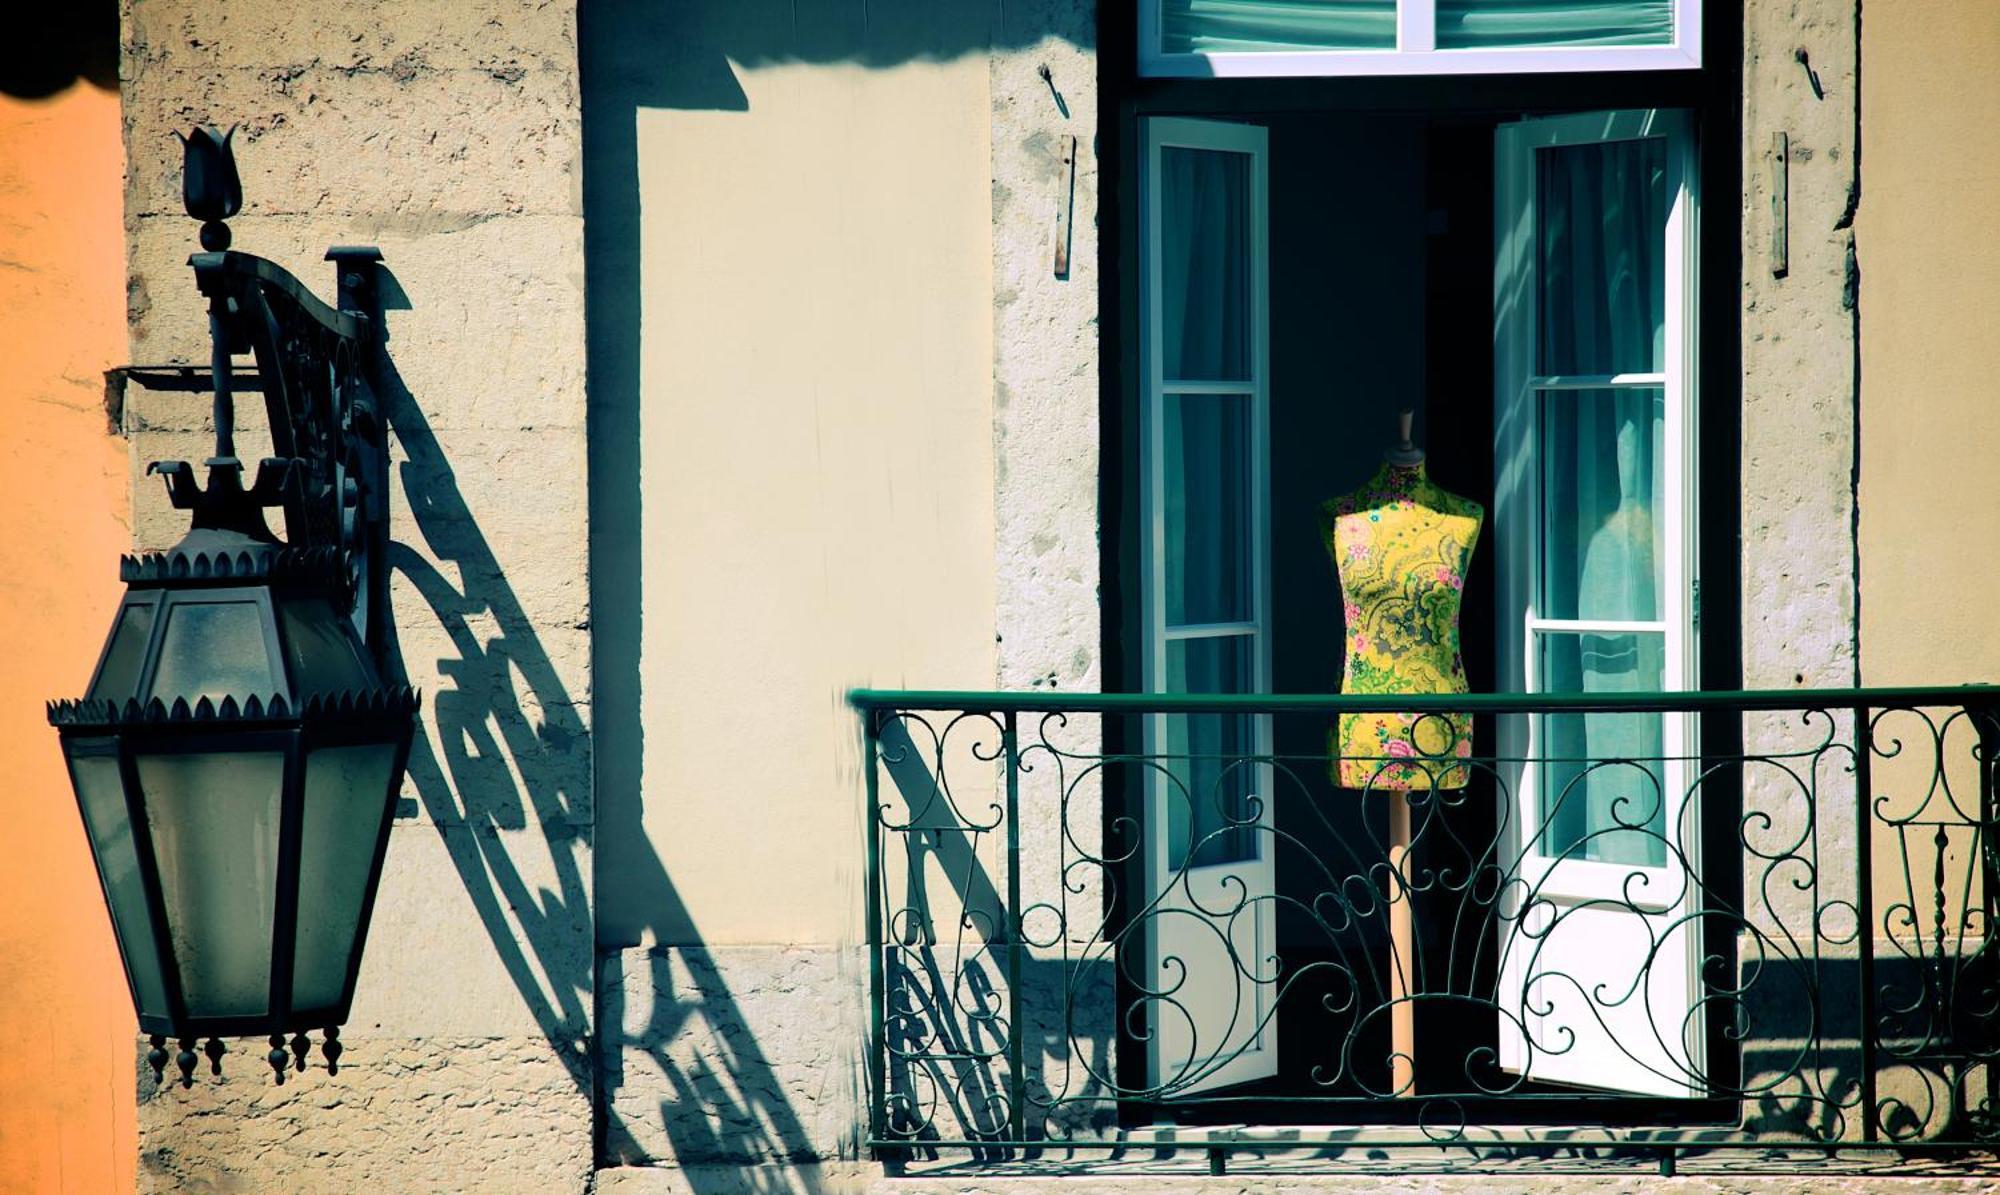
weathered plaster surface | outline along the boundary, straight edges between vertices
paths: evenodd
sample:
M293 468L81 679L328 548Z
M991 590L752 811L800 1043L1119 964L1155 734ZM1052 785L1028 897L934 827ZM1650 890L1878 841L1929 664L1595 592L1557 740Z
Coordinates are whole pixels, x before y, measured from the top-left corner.
M426 701L339 1076L312 1073L275 1089L255 1050L238 1043L224 1079L185 1094L141 1088L141 1183L160 1189L581 1189L592 1167L592 828L579 96L573 4L493 0L411 5L377 2L305 10L280 1L149 0L127 5L123 27L129 361L206 360L205 312L185 263L197 229L179 208L177 128L235 124L246 210L231 222L237 248L276 260L324 297L334 290L327 245L373 243L384 251L387 367L376 381L389 410L392 443L392 589L400 662ZM135 462L209 456L203 399L134 391L125 417ZM135 490L134 540L150 548L173 542L182 524L153 483ZM268 445L259 403L239 401L240 454L253 461Z
M1002 46L991 57L994 288L994 433L999 643L997 687L1003 690L1048 687L1093 691L1101 686L1098 534L1099 426L1097 67L1094 37L1096 5L1088 0L1039 0L1003 6ZM1054 268L1058 209L1072 209L1069 274L1058 278ZM1077 141L1074 192L1061 162L1062 146L1072 135Z
M1856 558L1854 487L1857 385L1852 271L1852 204L1857 196L1858 6L1854 0L1751 0L1744 16L1741 491L1742 683L1748 689L1847 687L1856 683ZM1855 877L1837 861L1853 857L1855 831L1850 779L1830 762L1816 778L1820 857L1833 863L1819 875L1819 899L1853 899ZM1754 769L1746 779L1746 807L1770 813L1776 836L1798 836L1806 806L1790 777L1775 769ZM1789 138L1788 270L1774 278L1767 249L1772 230L1771 189L1765 157L1777 133ZM1774 716L1745 718L1746 748L1783 753L1817 740L1825 729ZM1752 916L1766 924L1811 925L1808 895L1788 885ZM1851 742L1852 728L1840 714L1836 734Z
M1856 153L1858 6L1853 0L1751 0L1745 17L1743 325L1743 681L1748 688L1841 687L1854 683L1855 569L1853 485L1855 389L1854 320L1848 273L1853 240L1851 204L1859 188ZM1774 279L1765 250L1771 222L1764 154L1779 131L1789 135L1789 271Z
M856 994L866 986L866 952L860 949L807 946L727 946L712 948L666 947L618 951L602 960L605 1159L611 1165L749 1166L855 1156L863 1120L859 1066L868 1029Z
M232 1042L222 1080L211 1077L204 1061L191 1088L181 1088L170 1065L168 1086L156 1087L144 1063L138 1064L140 1108L139 1186L146 1191L335 1193L411 1191L577 1192L584 1189L592 1167L589 1096L541 1036L478 1037L381 1035L343 1032L345 1050L337 1075L326 1075L315 1047L312 1068L276 1087L256 1041Z

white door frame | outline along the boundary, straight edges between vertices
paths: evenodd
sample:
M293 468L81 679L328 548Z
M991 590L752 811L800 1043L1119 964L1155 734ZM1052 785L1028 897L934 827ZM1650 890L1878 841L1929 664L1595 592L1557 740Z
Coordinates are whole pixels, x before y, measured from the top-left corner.
M1504 691L1539 692L1537 635L1544 632L1657 633L1664 637L1664 688L1674 691L1698 688L1695 414L1698 208L1692 121L1683 111L1627 110L1528 120L1500 127L1495 142L1495 517L1498 558L1499 677ZM1690 714L1662 714L1667 862L1661 867L1550 857L1540 850L1540 718L1516 715L1500 718L1503 848L1511 882L1500 912L1500 1054L1503 1068L1540 1080L1677 1097L1704 1094L1705 1030L1694 1016L1700 972L1698 810L1694 808L1698 761L1695 720ZM1539 301L1536 152L1546 148L1660 137L1667 142L1664 369L1661 373L1559 378L1536 373ZM1540 467L1536 459L1542 394L1558 391L1654 389L1665 395L1662 523L1664 604L1657 622L1546 619L1539 614ZM1633 989L1636 963L1651 954L1644 990Z
M1142 662L1145 691L1165 692L1168 640L1231 636L1254 642L1252 692L1268 692L1270 683L1269 453L1268 132L1260 125L1154 116L1143 120L1144 173L1140 190L1142 254L1141 510ZM1145 983L1157 984L1163 998L1150 1002L1149 1084L1162 1095L1186 1095L1274 1075L1277 1068L1274 838L1272 832L1274 777L1271 718L1253 718L1254 770L1258 812L1254 859L1170 871L1167 840L1169 777L1158 763L1144 769L1146 900L1134 914L1145 928ZM1161 151L1168 146L1249 156L1250 370L1243 382L1166 377L1163 344ZM1250 403L1251 622L1169 626L1166 615L1164 410L1170 393ZM1151 760L1167 748L1167 717L1152 714L1144 719L1144 751Z

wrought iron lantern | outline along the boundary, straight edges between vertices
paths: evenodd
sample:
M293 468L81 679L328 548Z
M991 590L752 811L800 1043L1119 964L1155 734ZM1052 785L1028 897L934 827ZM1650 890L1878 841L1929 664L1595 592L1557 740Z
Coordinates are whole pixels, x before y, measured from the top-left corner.
M157 463L174 506L191 514L191 530L172 550L125 558L120 571L127 589L84 698L49 706L64 751L156 1077L163 1078L172 1039L183 1084L191 1084L201 1037L215 1074L221 1074L222 1036L268 1037L268 1060L281 1084L289 1066L306 1067L310 1030L320 1030L327 1069L335 1070L414 726L417 694L385 679L386 429L366 380L373 339L373 250L334 250L341 300L332 309L271 261L230 251L225 218L241 203L228 138L203 129L187 140L186 200L206 250L189 260L210 308L211 366L126 367L142 385L214 392L216 450L200 486L188 462ZM275 450L247 489L234 448L234 392L262 391ZM284 540L265 522L266 508L283 509ZM247 351L256 369L238 374L233 358Z

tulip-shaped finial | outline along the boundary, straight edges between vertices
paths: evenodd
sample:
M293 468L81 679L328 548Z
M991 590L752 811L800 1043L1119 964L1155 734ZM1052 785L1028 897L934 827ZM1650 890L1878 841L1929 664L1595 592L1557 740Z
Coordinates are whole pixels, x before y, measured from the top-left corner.
M201 243L206 250L215 251L226 249L230 242L230 232L224 221L238 212L242 201L240 182L231 144L237 126L232 126L227 133L219 133L212 127L197 127L188 134L179 135L184 147L183 191L185 208L189 215L204 222L201 229Z

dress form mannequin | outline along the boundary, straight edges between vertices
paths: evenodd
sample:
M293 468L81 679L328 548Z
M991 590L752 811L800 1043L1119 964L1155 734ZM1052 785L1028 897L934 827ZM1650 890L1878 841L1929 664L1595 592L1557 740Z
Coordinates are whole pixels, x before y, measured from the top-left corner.
M1334 561L1342 592L1348 646L1341 691L1352 693L1456 693L1468 690L1459 648L1458 618L1465 574L1485 513L1477 503L1438 488L1424 473L1424 455L1411 441L1412 411L1399 415L1399 441L1379 471L1360 489L1321 505L1321 535ZM1387 970L1391 1008L1390 1091L1397 1096L1415 1095L1414 1018L1409 961L1414 959L1413 909L1407 858L1412 836L1407 791L1462 788L1469 770L1455 761L1471 755L1471 719L1467 714L1343 713L1333 734L1336 784L1369 792L1386 792L1390 801L1388 847L1389 878L1388 908L1392 955Z
M1358 491L1327 501L1321 508L1321 530L1341 584L1347 640L1343 693L1456 693L1468 689L1459 648L1458 617L1466 570L1485 514L1479 504L1436 487L1424 473L1424 454L1410 442L1411 412L1399 415L1400 444L1387 454L1383 467ZM1464 787L1467 769L1443 761L1470 756L1470 716L1387 713L1343 714L1337 733L1337 783L1355 789L1400 790Z

